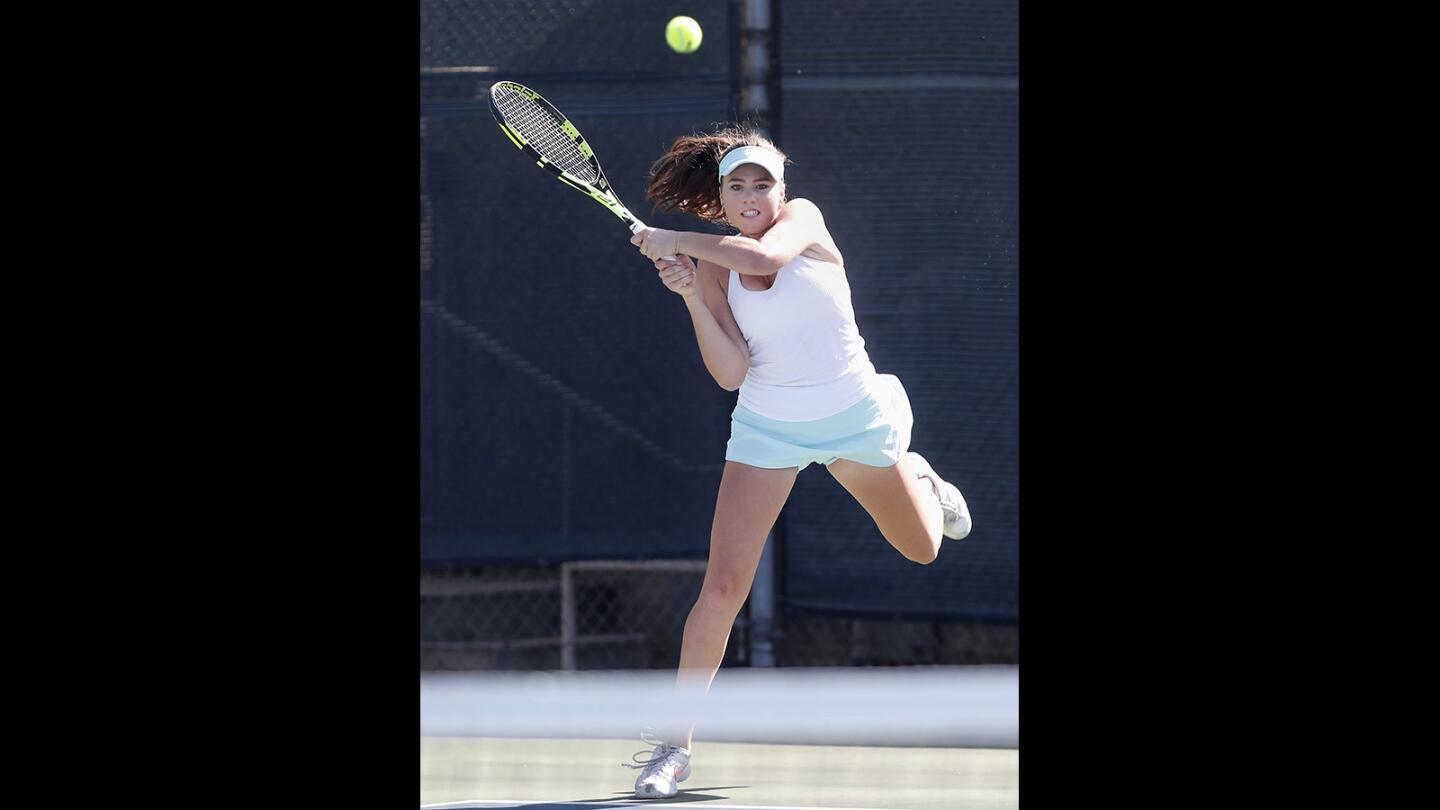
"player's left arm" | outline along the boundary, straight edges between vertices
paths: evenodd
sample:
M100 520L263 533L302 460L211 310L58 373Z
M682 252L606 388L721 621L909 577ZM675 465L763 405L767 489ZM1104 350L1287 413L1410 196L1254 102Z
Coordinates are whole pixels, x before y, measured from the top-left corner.
M794 199L786 202L775 222L759 240L741 236L723 236L687 231L641 230L631 241L648 254L646 248L692 256L743 274L766 276L774 274L787 263L814 245L830 241L822 215L816 204L804 199Z
M830 238L822 215L818 207L808 199L798 198L786 202L775 223L759 240L759 244L764 248L763 265L770 268L769 273L775 272L812 246L829 242Z

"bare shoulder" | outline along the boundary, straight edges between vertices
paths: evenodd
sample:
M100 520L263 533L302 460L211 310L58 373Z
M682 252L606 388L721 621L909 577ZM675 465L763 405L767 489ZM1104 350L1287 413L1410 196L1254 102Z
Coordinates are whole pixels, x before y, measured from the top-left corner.
M814 241L802 254L813 258L843 266L843 259L824 221L823 215L817 205L808 199L798 198L786 202L786 211L790 212L793 206L793 216L804 218L814 225Z
M823 221L823 216L818 206L810 200L803 198L796 198L785 201L785 212L793 216L814 217Z

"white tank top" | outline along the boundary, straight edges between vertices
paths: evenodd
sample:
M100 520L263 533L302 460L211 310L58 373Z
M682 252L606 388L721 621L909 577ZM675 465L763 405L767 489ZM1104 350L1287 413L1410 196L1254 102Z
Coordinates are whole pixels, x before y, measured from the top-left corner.
M856 325L847 276L840 265L799 255L779 269L771 288L761 291L745 289L737 272L729 272L726 296L735 319L749 347L750 367L739 390L738 403L761 416L782 421L810 421L834 415L857 403L874 390L876 372L864 348L865 343Z

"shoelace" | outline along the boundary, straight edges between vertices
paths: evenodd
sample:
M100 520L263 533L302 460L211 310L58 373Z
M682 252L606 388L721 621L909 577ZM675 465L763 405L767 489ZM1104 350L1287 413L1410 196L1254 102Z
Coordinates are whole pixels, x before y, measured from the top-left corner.
M664 741L649 738L646 732L642 731L641 736L642 741L655 747L632 754L632 761L639 764L621 763L623 767L635 769L647 768L663 762L680 747L669 744ZM649 757L643 761L641 757Z
M925 479L930 485L942 507L947 520L952 520L960 514L959 503L951 494L951 489L943 487L936 477L926 474L918 474L921 478Z
M958 500L954 493L958 492L952 487L941 487L937 485L936 490L944 490L940 497L940 501L948 519L952 519L957 518L960 514L960 508Z

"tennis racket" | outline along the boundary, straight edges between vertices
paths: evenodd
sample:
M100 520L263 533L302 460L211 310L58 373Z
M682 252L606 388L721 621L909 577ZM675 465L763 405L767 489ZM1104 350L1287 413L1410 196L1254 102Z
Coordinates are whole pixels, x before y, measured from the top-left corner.
M632 234L648 226L637 218L619 201L591 148L575 126L556 108L536 92L515 82L501 81L490 86L490 108L501 129L514 145L536 161L537 165L554 175L563 183L587 195L607 208L628 226ZM674 260L675 256L664 256L668 260Z

